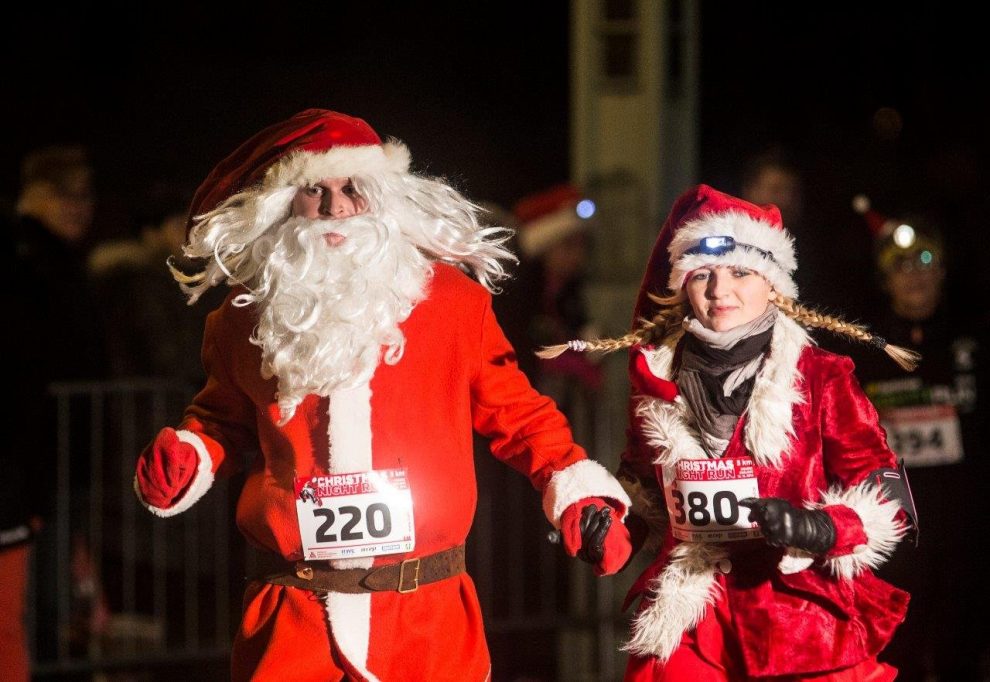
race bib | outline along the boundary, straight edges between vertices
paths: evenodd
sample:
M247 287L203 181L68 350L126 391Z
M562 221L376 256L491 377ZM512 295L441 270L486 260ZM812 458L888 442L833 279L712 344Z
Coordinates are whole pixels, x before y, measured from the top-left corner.
M959 418L953 405L948 404L886 408L880 412L881 424L886 431L890 448L905 462L906 466L915 468L947 465L961 461L964 456Z
M697 542L726 542L762 537L758 525L747 521L749 509L739 506L738 501L748 497L760 497L753 461L748 457L706 460L681 460L672 468L664 467L664 488L667 508L674 537L681 540Z
M410 552L415 545L412 498L404 468L295 478L295 495L298 521L305 559L335 559L382 555Z

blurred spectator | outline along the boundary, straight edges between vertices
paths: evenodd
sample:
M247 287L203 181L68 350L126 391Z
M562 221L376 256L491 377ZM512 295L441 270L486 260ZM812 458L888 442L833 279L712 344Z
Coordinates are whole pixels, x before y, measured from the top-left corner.
M100 378L105 366L98 316L85 271L82 245L91 225L94 207L90 164L83 147L48 147L27 154L22 164L21 190L8 234L10 286L5 289L6 306L13 329L4 335L6 356L13 359L13 428L4 451L4 476L0 478L0 574L5 576L2 621L3 642L0 646L4 660L0 661L6 679L25 679L24 632L21 625L24 605L23 593L29 557L26 547L51 515L56 488L57 423L55 402L47 389L53 382ZM53 532L45 532L37 546L41 636L38 643L40 656L51 655L54 635L45 628L53 625L55 563L52 545ZM65 472L72 486L87 482L88 455L72 462L72 472ZM86 443L73 443L74 452L84 451Z
M138 238L105 242L96 246L89 256L89 270L98 287L107 330L107 341L111 374L120 377L177 377L194 387L206 380L199 357L206 315L223 302L222 292L212 289L200 305L190 306L177 287L167 264L169 259L182 260L181 248L185 240L186 212L192 193L161 183L152 186L135 212L141 233Z
M905 375L864 354L856 364L868 395L878 410L891 447L907 465L921 530L918 544L904 543L878 574L908 590L912 596L907 618L887 652L887 660L900 670L899 680L980 680L979 656L986 648L986 629L972 626L986 613L986 589L975 560L986 552L985 511L978 499L989 469L986 463L985 432L980 415L986 401L985 333L962 319L951 319L944 293L949 269L939 234L922 219L894 221L872 210L861 199L856 203L877 239L876 264L887 305L872 329L890 342L921 353L922 363L912 375Z
M741 193L746 200L759 205L774 204L780 210L784 225L789 229L802 223L804 210L804 190L802 177L797 167L780 148L774 148L750 158L744 169L741 184Z
M795 238L802 264L795 277L802 300L815 300L824 312L834 312L848 318L863 317L869 308L862 293L870 289L868 253L869 243L862 231L848 226L824 222L832 212L820 207L809 207L809 179L785 149L779 146L773 146L752 156L745 162L740 179L740 197L757 205L774 204L780 209L784 225ZM815 333L816 340L830 350L846 353L847 349L833 335ZM833 276L837 270L845 275L837 279ZM856 243L847 232L862 239Z
M519 277L514 296L508 296L502 304L519 306L528 312L524 338L515 341L517 354L531 354L543 346L565 343L571 339L589 339L599 336L596 327L588 315L584 289L586 270L591 240L588 228L595 211L594 203L572 185L561 184L525 197L515 204L513 212L518 225L517 241L521 258ZM567 353L552 360L539 359L532 379L540 391L554 398L567 414L576 392L598 391L603 379L601 367L584 353Z

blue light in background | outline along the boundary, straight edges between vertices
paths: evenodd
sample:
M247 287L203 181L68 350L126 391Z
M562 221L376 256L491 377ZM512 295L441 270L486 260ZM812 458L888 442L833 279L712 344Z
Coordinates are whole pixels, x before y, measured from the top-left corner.
M583 219L589 219L596 213L596 206L593 200L587 199L582 199L576 206L575 211L578 216Z

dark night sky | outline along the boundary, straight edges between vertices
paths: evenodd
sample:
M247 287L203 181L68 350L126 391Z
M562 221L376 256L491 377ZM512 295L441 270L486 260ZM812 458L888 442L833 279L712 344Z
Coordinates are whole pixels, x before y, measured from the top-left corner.
M114 33L87 12L71 11L36 22L47 31L45 46L37 33L19 32L6 45L12 104L5 114L19 133L5 149L2 194L10 195L16 185L16 159L29 147L52 140L82 139L95 147L103 193L126 193L130 185L152 175L167 174L196 184L220 158L261 127L309 107L333 108L366 118L380 134L398 137L410 145L416 169L447 177L473 196L511 202L530 189L567 177L567 4L558 0L536 14L521 2L493 3L466 11L473 3L430 4L426 9L387 9L387 3L319 3L247 17L181 4L120 17L126 30Z
M568 170L568 3L507 0L499 2L382 3L280 5L252 15L185 2L143 6L118 15L119 31L90 9L27 8L27 18L8 23L3 46L8 140L0 169L0 196L9 200L16 190L18 160L25 150L47 142L80 140L93 146L97 163L103 233L122 232L130 200L150 178L166 176L193 187L222 155L263 126L311 106L334 108L366 118L381 134L398 137L410 145L416 169L447 177L474 198L511 203L528 191L566 178ZM906 13L903 3L738 3L706 1L702 9L701 178L732 192L744 157L770 143L783 143L807 173L809 201L827 223L850 222L848 198L863 190L890 213L933 205L957 225L955 239L962 248L983 227L990 105L984 91L990 71L979 21L929 6ZM904 124L896 138L882 139L872 121L879 107L896 108Z

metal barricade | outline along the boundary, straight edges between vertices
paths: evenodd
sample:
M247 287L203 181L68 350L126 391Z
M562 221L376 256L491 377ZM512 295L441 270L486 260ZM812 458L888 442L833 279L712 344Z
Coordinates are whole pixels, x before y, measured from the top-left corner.
M57 464L54 518L34 543L28 627L36 677L57 676L67 672L109 674L213 663L224 672L239 608L243 570L243 543L232 522L230 482L218 481L208 495L179 517L162 520L141 507L133 491L134 464L140 451L164 425L177 423L193 391L187 386L153 378L58 384L51 387L57 407Z

